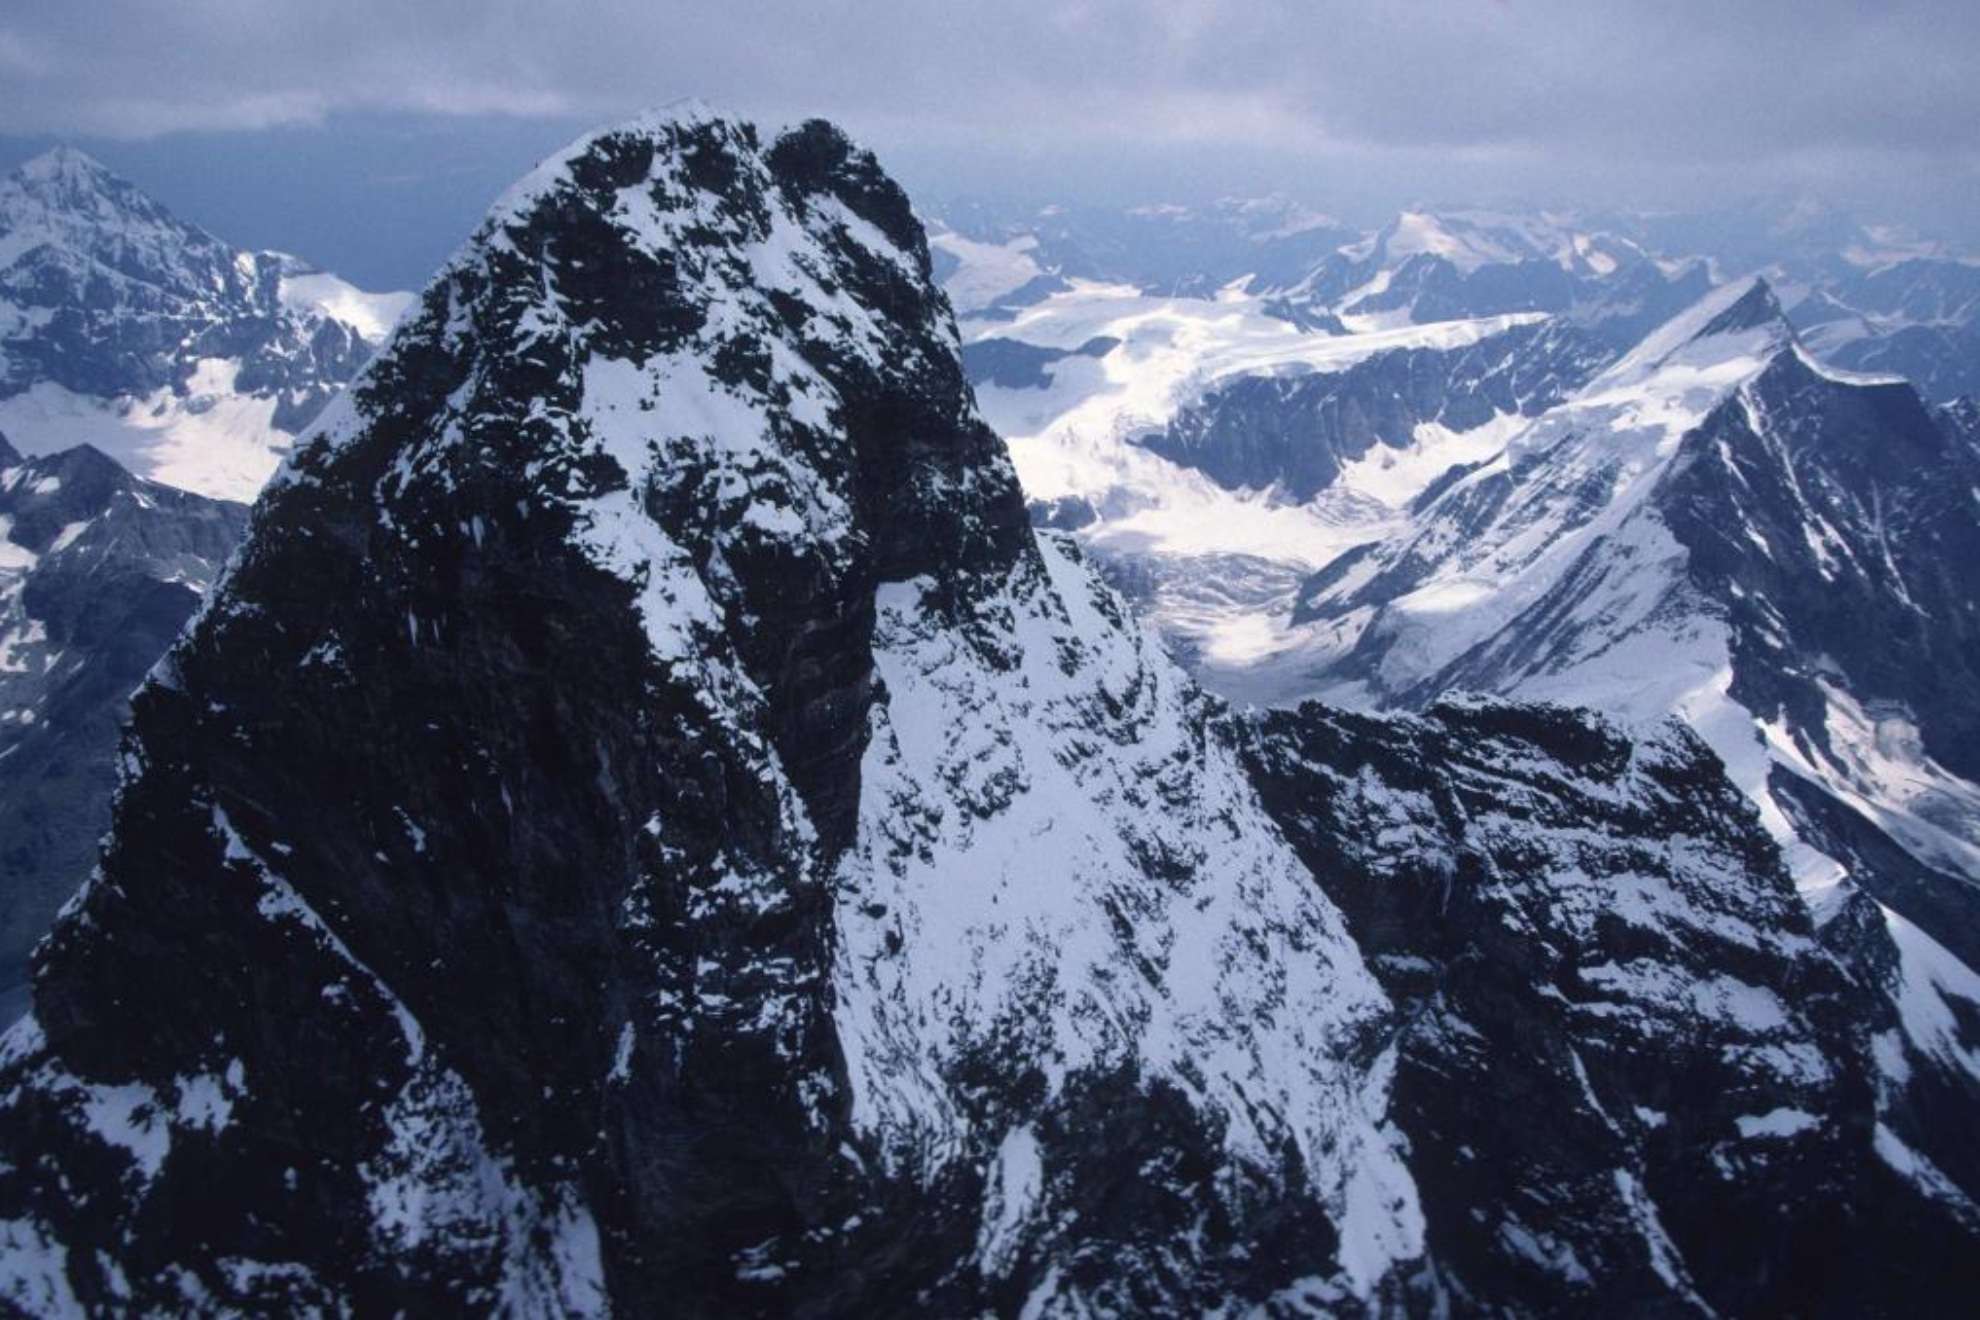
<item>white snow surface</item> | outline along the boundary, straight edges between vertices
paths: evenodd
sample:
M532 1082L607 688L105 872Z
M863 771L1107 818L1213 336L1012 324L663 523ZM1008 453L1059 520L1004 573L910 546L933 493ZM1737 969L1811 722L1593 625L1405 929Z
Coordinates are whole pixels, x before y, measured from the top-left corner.
M928 239L931 248L946 253L958 262L956 270L941 283L959 316L994 306L997 301L1046 273L1032 255L1038 246L1036 237L1024 234L998 244L970 238L952 230L931 227Z
M368 292L329 272L304 268L291 273L285 271L280 280L279 295L284 305L295 311L320 315L349 325L367 340L382 345L400 318L418 299L412 291Z
M1227 695L1270 697L1302 682L1308 640L1286 629L1299 582L1347 549L1397 531L1407 503L1453 464L1476 461L1499 450L1518 420L1506 417L1463 434L1432 424L1376 447L1319 496L1302 504L1274 490L1234 491L1131 442L1170 423L1179 410L1236 377L1340 371L1380 352L1407 347L1459 348L1538 317L1528 314L1416 325L1342 337L1307 333L1263 311L1264 300L1233 286L1212 299L1150 296L1130 287L1080 281L1003 322L970 324L969 339L1007 339L1070 352L1098 337L1121 342L1099 358L1076 354L1051 363L1047 389L980 385L975 394L986 419L1006 440L1027 496L1038 501L1077 496L1095 508L1100 520L1080 532L1083 540L1108 557L1152 560L1172 567L1180 581L1196 575L1203 588L1158 601L1153 617L1167 631L1201 647L1204 680ZM1227 574L1208 561L1248 558L1249 585L1220 582Z
M1228 1122L1224 1143L1232 1159L1262 1174L1279 1143L1290 1138L1343 1233L1341 1268L1360 1291L1421 1250L1423 1222L1395 1134L1382 1123L1387 1069L1352 1065L1353 1041L1385 1011L1385 1000L1335 912L1260 808L1232 751L1202 731L1192 685L1063 544L1041 538L1046 576L1023 563L985 611L1002 653L981 648L935 618L920 581L881 587L875 649L888 700L874 706L857 847L843 865L836 978L840 1034L854 1082L854 1121L878 1134L895 1161L924 1169L961 1154L971 1133L945 1074L980 1049L1036 1063L1053 1093L1077 1072L1136 1063L1145 1079L1167 1081ZM1166 883L1150 878L1150 858L1169 869Z
M253 500L290 445L292 437L272 424L278 400L235 390L234 381L241 364L233 359L203 358L183 394L166 387L142 397L121 396L110 398L79 394L47 380L0 402L0 429L25 454L53 454L80 444L92 444L139 476L209 496L246 502Z

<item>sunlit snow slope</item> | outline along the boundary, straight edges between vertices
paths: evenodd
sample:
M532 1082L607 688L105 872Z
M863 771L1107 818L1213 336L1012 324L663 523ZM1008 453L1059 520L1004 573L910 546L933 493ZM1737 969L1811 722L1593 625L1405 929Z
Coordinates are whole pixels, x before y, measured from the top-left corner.
M1980 947L1972 933L1980 871L1980 752L1974 587L1966 570L1980 546L1980 462L1903 381L1844 374L1818 365L1798 341L1764 282L1725 287L1648 339L1574 398L1515 436L1503 455L1445 490L1405 532L1338 560L1306 586L1298 615L1316 653L1332 653L1310 692L1348 705L1415 705L1456 689L1583 704L1640 722L1676 713L1708 741L1760 808L1818 909L1847 876L1972 963Z

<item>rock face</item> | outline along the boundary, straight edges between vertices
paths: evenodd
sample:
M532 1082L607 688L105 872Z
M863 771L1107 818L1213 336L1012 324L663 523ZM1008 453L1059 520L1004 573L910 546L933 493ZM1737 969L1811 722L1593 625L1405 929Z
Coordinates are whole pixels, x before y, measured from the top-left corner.
M1841 1312L1966 1284L1965 1122L1913 1122L1920 1092L1871 1085L1865 1043L1940 1087L1934 1117L1971 1114L1945 1030L1908 1053L1889 1006L1814 941L1764 833L1694 742L1636 748L1570 718L1468 711L1428 721L1241 725L1196 691L1063 540L1034 534L1004 449L975 413L950 315L904 195L836 130L817 122L771 137L689 106L583 139L513 189L263 497L233 568L140 694L102 867L35 955L33 1008L0 1046L0 1293L27 1310L756 1314L1337 1312L1800 1305ZM1572 1107L1536 1133L1530 1108L1464 1115L1429 1080L1439 1068ZM1381 911L1427 910L1427 876L1451 884L1450 923L1403 930ZM1713 1203L1768 1222L1749 1244L1703 1240ZM1900 950L1886 964L1931 995L1947 973ZM1491 1057L1459 1040L1466 1028L1520 1049ZM1729 1143L1709 1172L1696 1141Z
M93 866L118 774L118 743L128 699L195 609L245 528L247 509L136 479L103 454L87 447L26 459L0 437L0 1016L11 1022L26 1006L27 953Z
M1185 408L1163 429L1138 438L1144 447L1182 466L1197 469L1227 489L1278 490L1287 498L1304 503L1332 486L1346 464L1365 457L1376 445L1408 448L1421 424L1435 423L1457 433L1472 431L1503 415L1534 416L1569 397L1613 357L1611 348L1566 321L1523 324L1460 348L1395 348L1334 372L1294 376L1248 376L1219 387Z
M1704 744L1677 726L1635 745L1603 720L1557 707L1440 703L1418 717L1373 719L1312 706L1260 716L1250 754L1265 802L1345 917L1403 1017L1391 1115L1408 1137L1427 1220L1426 1243L1451 1297L1464 1308L1536 1312L1849 1313L1903 1309L1903 1295L1944 1296L1971 1263L1954 1264L1979 1224L1967 1194L1980 1174L1961 1124L1980 1096L1964 1052L1896 1012L1887 991L1905 988L1897 949L1870 901L1858 894L1819 936L1764 830ZM1932 994L1929 979L1913 975L1909 993Z
M1780 355L1731 406L1720 408L1688 439L1660 500L1673 534L1688 553L1689 576L1701 592L1726 604L1733 676L1728 694L1793 748L1792 772L1833 787L1934 866L1973 877L1963 885L1967 915L1957 922L1929 919L1893 895L1880 897L1980 966L1980 942L1972 935L1980 894L1980 835L1973 818L1980 780L1980 589L1963 566L1980 560L1980 455L1924 408L1909 383L1839 380L1791 353Z
M0 184L0 418L20 443L59 449L79 438L94 440L141 473L208 494L249 499L277 462L277 454L361 368L404 299L398 295L367 295L287 254L241 250L173 216L157 202L83 153L62 147L28 162Z

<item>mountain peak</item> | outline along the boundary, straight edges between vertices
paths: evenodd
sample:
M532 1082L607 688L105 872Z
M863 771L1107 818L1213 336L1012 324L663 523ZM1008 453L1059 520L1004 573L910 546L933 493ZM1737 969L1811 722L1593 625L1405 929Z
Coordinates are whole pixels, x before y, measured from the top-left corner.
M285 448L339 387L351 379L395 319L400 299L368 294L291 256L243 249L173 214L167 206L83 151L61 145L0 176L0 325L9 325L5 395L44 385L65 392L60 409L102 410L101 422L85 433L144 477L212 496L251 500ZM20 436L34 450L55 439L30 417Z
M1597 378L1605 388L1643 380L1666 366L1751 359L1755 370L1797 343L1795 333L1769 283L1756 276L1714 287L1690 307L1653 332Z
M141 189L83 151L62 144L19 165L6 181L5 189L53 211L96 216L118 213L134 213L151 220L169 219L163 208Z
M221 246L218 239L179 219L143 189L78 149L61 145L21 164L0 185L0 232L14 235L10 250L20 251L24 242L43 241L70 248L85 246L107 235L114 241Z
M1190 1311L1317 1277L1366 1298L1423 1252L1421 1217L1396 1134L1378 1120L1388 1004L1333 909L1270 821L1192 687L1073 555L1033 537L1004 445L975 412L951 314L904 196L873 159L821 120L764 138L744 123L675 114L597 134L540 169L467 244L258 507L253 535L196 626L134 703L132 777L100 871L37 957L36 1014L0 1058L0 1202L41 1204L88 1161L120 1178L82 1107L24 1094L28 1050L99 1060L177 1143L143 1171L161 1194L276 1164L297 1130L313 1134L271 1239L335 1285L437 1246L387 1283L389 1302L450 1288L472 1308L557 1313L617 1312L858 1310L970 1312L1058 1286L1057 1260L1128 1256L1078 1283L1077 1311L1187 1281ZM1178 1150L1191 1169L1118 1222L1090 1223L1085 1194ZM182 1235L200 1258L241 1255L264 1201L248 1191ZM207 1146L157 1089L198 1074L228 1108L222 1147ZM164 949L179 928L228 951L188 978L176 953L102 974L129 931ZM1161 1121L1094 1145L1077 1137L1090 1112L1153 1095ZM319 1087L288 1080L326 1056L258 1023L321 1022L348 1066ZM1125 1235L1178 1244L1155 1271L1109 1245ZM981 1242L996 1281L946 1277ZM72 1194L53 1233L82 1242ZM1299 1259L1257 1248L1292 1232ZM897 1188L915 1209L880 1217Z
M692 139L723 140L756 145L756 126L736 117L722 114L702 99L689 97L649 108L619 122L585 134L546 158L503 193L492 209L491 218L499 222L527 212L539 198L570 182L585 183L607 155L640 141L650 150L693 154Z
M74 184L116 181L118 177L98 160L77 148L64 144L50 149L21 164L15 171L16 178L31 184Z
M1763 276L1755 276L1745 284L1744 289L1734 301L1713 317L1692 337L1694 341L1748 330L1777 326L1791 338L1793 332L1784 310L1768 281Z

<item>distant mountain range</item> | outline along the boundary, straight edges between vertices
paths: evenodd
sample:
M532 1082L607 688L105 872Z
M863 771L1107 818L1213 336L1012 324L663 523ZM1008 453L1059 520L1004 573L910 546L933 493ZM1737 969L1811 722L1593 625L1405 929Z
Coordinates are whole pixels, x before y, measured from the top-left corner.
M1777 213L1758 209L1696 216L1509 212L1430 208L1407 210L1376 230L1361 232L1283 198L1223 201L1212 207L1050 208L1033 215L969 204L940 208L932 241L944 285L975 338L990 335L989 326L1078 282L1131 285L1143 294L1206 297L1237 283L1266 306L1311 328L1341 332L1524 312L1565 316L1621 349L1725 279L1763 273L1781 290L1791 319L1816 352L1842 367L1904 375L1936 402L1979 391L1980 261L1955 249L1807 205Z
M164 207L81 152L59 148L27 162L0 183L0 429L40 453L90 443L145 477L216 497L250 500L279 462L280 454L366 362L410 296L367 294L287 253L245 251L173 217Z

